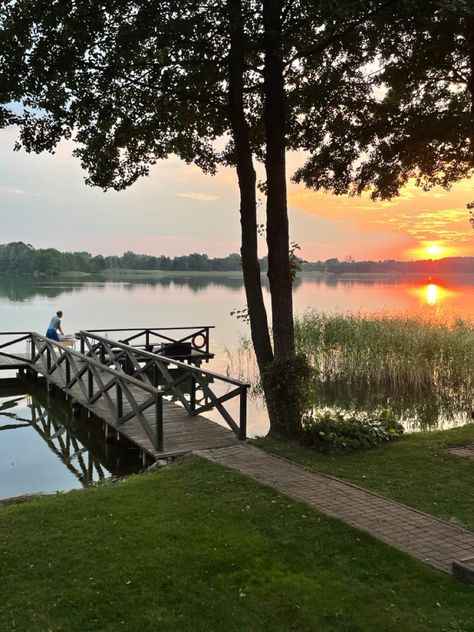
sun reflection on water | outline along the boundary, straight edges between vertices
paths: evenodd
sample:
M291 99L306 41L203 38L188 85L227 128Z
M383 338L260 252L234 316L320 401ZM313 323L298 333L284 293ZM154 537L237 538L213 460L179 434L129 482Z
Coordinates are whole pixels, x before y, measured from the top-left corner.
M434 282L430 278L426 283L415 288L411 291L418 297L421 306L426 306L430 308L445 308L449 302L447 299L451 299L457 293L444 285Z
M424 287L426 294L426 300L428 304L428 305L435 306L436 304L439 299L439 289L437 285L433 283L431 283Z

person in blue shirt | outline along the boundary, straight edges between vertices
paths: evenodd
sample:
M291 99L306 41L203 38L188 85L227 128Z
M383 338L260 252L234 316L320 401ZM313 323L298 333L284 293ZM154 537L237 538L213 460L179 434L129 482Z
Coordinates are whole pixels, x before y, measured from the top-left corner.
M61 326L61 320L63 315L63 311L58 311L54 317L51 320L46 333L46 337L53 340L58 341L60 340L58 332L64 337L64 333Z

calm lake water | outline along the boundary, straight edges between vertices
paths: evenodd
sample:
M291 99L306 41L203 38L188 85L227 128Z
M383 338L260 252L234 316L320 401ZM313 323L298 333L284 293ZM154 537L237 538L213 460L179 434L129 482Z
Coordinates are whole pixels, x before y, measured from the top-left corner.
M86 329L215 325L211 335L211 351L217 355L205 368L221 373L230 370L229 355L235 352L241 338L249 334L248 327L229 313L234 309L242 309L246 304L242 279L237 277L180 277L160 280L112 282L96 281L0 279L0 331L37 331L43 334L52 315L59 309L64 310L63 327L66 333ZM67 490L113 475L122 475L139 467L138 452L125 445L105 445L100 434L86 422L73 418L67 404L48 400L42 388L27 393L4 384L0 388L0 498L41 491ZM300 313L310 308L328 312L356 312L391 311L416 313L432 318L470 317L474 312L474 283L468 278L365 278L353 279L304 277L296 281L294 291L295 311ZM251 398L249 404L249 435L264 435L269 425L264 407L258 398ZM467 418L461 414L453 422L462 424ZM443 418L437 424L443 427Z

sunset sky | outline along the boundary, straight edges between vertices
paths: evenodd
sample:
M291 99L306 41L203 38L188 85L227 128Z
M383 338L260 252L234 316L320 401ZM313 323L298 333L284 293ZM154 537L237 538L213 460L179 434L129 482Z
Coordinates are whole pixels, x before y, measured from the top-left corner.
M240 233L236 179L233 169L221 169L215 177L203 175L197 167L186 165L176 158L161 162L152 170L151 175L124 192L104 192L86 186L79 162L71 156L73 143L63 142L55 155L30 155L12 150L17 132L11 128L0 132L0 212L1 224L0 243L23 241L38 247L54 247L60 250L87 250L94 254L121 254L126 250L157 255L162 254L172 256L201 251L212 256L223 256L239 250ZM364 259L411 259L474 255L474 232L469 224L466 203L474 199L474 187L472 181L461 183L448 192L440 189L425 193L410 185L393 202L373 203L367 198L337 197L308 190L289 183L289 198L291 238L301 246L301 255L308 260L324 260L330 257ZM302 161L303 157L295 154L288 157L289 175ZM265 221L262 206L260 221Z

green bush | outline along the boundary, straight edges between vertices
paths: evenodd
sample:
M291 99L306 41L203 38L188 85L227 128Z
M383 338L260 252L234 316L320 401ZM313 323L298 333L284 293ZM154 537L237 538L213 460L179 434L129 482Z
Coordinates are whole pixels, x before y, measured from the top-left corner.
M303 418L303 442L307 445L323 452L350 452L374 447L388 441L398 439L403 435L404 429L391 412L387 410L379 411L370 415L364 414L345 415L340 412L326 410L306 414Z

